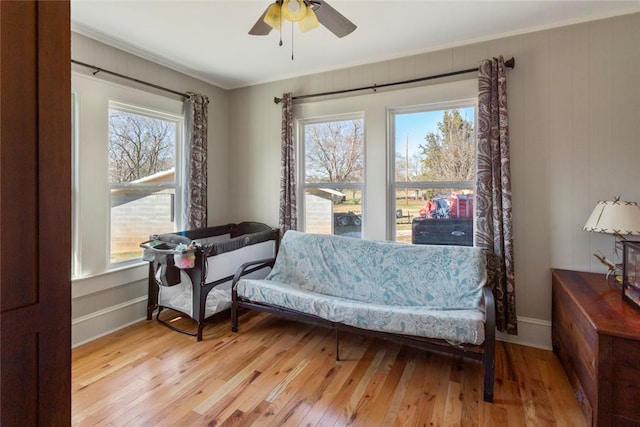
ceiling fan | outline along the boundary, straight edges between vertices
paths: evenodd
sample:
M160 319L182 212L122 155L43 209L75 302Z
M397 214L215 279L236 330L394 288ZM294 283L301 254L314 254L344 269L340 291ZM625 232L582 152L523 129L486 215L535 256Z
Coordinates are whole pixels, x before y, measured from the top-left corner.
M321 24L338 37L341 38L353 32L357 27L349 20L333 8L323 0L275 0L264 12L248 33L251 35L268 35L272 29L279 30L283 19L293 22L298 22L300 30L304 32L314 28Z

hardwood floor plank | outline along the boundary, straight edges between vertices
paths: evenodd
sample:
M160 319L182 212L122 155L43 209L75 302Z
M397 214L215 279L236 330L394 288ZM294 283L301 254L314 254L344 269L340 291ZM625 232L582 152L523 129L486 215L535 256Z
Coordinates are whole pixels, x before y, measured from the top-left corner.
M332 380L339 368L335 364L330 358L325 358L324 362L317 371L312 372L309 378L302 384L296 383L291 385L297 389L296 397L298 400L291 399L286 410L281 411L287 414L280 419L276 418L269 425L298 426L305 425L302 420L309 414L318 400L322 392Z
M461 383L453 381L449 381L447 396L444 412L444 416L442 424L445 427L459 426L461 422L462 406L462 387Z
M263 413L262 417L258 417L254 423L269 423L273 413L280 412L277 408L286 404L290 392L287 391L287 386L302 373L305 379L309 374L303 370L309 362L309 359L316 355L325 345L326 336L313 333L307 328L306 333L299 337L300 346L295 347L295 352L288 350L282 355L281 362L275 365L265 357L263 363L259 368L260 372L268 371L271 366L276 368L274 375L270 375L268 381L255 388L256 395L263 401L269 404L269 411ZM210 423L218 423L224 420L228 412L234 407L238 407L237 402L232 405L227 405L219 408L215 407L208 412L206 420ZM314 360L319 361L322 359L316 358Z
M203 415L216 403L227 395L227 394L241 386L251 382L255 378L254 373L256 369L262 362L258 357L264 351L260 351L251 354L251 361L239 370L211 395L200 404L193 408L195 412Z
M393 389L393 394L384 418L380 426L383 427L388 427L392 426L397 418L406 392L409 386L409 382L414 372L416 364L414 359L411 355L406 353L406 347L401 353L404 359L404 368L400 376L396 385ZM393 379L390 375L389 380L393 381ZM390 383L388 387L392 387Z
M244 312L240 318L240 333L230 333L228 322L222 321L205 326L204 341L169 330L157 322L141 322L74 349L72 356L72 422L74 426L310 426L503 426L527 426L550 425L583 427L586 423L556 356L550 352L501 342L497 342L496 361L495 403L482 402L482 366L479 362L433 352L426 352L355 334L345 334L340 341L341 361L335 362L335 343L332 331L259 312Z
M543 381L546 386L547 394L552 410L552 417L555 421L557 425L577 427L586 427L586 420L577 401L572 394L558 393L562 388L566 382L566 376L560 365L552 360L545 360L539 359L538 365ZM565 378L564 383L560 380Z
M383 424L395 391L405 369L407 364L407 359L406 355L401 348L394 348L392 352L387 352L390 362L383 362L383 369L370 384L356 409L357 416L354 425L367 427L373 425L379 426Z
M510 380L502 381L500 388L500 400L496 402L494 398L494 404L506 410L508 421L510 426L526 426L525 417L525 411L524 404L520 392L520 386L518 382Z
M380 359L380 351L369 345L359 361L356 362L356 366L342 385L339 391L333 395L333 399L329 402L328 409L318 421L317 426L331 426L336 424L338 420L351 412L350 406L356 389L361 390L360 384L364 381L363 377L365 373L370 372L372 362ZM369 340L366 344L370 344Z
M525 423L528 425L543 424L548 425L553 423L553 417L551 413L551 407L538 367L538 358L541 350L528 347L519 346L521 347L513 349L515 365L520 387L521 395L523 399L525 416Z
M415 363L415 368L411 376L408 381L407 388L394 424L396 426L402 426L411 425L419 408L421 396L424 396L423 384L426 380L428 368L434 355L430 353L421 355L416 349L411 349L410 357Z
M479 416L480 406L484 404L483 397L483 372L481 363L461 363L462 369L464 374L462 379L461 396L461 413L460 426L465 427L478 426L479 422Z
M298 354L300 349L305 342L306 335L300 337L299 346L283 352L269 362L269 366L285 367L281 369L270 370L266 365L263 374L245 389L240 391L233 405L245 413L251 412L257 407L265 403L269 406L271 402L265 402L265 397L270 391L274 384L285 374L288 369L285 364ZM228 411L232 410L234 407L227 407L220 413L219 418L223 419L229 415Z
M488 426L507 426L511 427L508 415L507 410L499 405L489 405L486 409L484 422L481 423L481 425Z
M341 360L335 363L335 355L331 354L331 360L326 361L330 364L333 363L334 369L330 378L322 382L315 391L313 397L308 401L313 403L309 410L301 420L299 425L311 426L320 425L320 420L324 417L326 412L335 412L332 407L332 402L352 374L353 370L358 366L358 362L362 357L366 351L368 342L361 337L351 337L347 346L341 350ZM320 388L323 384L325 388Z
M434 425L442 425L444 419L446 403L448 398L448 392L452 365L458 358L454 356L435 353L432 359L435 363L430 364L426 381L423 385L423 394L417 416L414 420L414 425L420 425L425 420L430 418Z
M370 364L360 378L354 378L356 386L351 392L346 404L343 408L342 412L336 420L334 426L343 426L353 424L357 416L357 408L360 402L364 398L366 390L374 379L381 364L385 357L386 350L383 348L381 349L375 349L375 354Z

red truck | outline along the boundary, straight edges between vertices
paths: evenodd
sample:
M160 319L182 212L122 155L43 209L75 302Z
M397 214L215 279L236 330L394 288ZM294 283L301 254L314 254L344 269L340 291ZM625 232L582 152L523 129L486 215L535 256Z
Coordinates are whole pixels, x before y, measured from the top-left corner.
M423 208L419 211L420 217L433 218L454 218L473 217L473 193L452 193L449 195L443 195L435 197L433 200L428 200Z
M414 219L412 223L412 244L431 244L473 246L473 193L452 193L448 195L439 196L427 201L424 208L419 211L420 217Z

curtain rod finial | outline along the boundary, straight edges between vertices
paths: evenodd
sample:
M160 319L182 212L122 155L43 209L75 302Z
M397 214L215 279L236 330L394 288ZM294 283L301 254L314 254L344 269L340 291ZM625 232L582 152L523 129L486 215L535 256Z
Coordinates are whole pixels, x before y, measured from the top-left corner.
M274 102L275 104L279 104L282 100L281 98L275 97L274 98Z
M506 67L511 68L513 69L515 66L515 59L516 58L512 57L504 63Z

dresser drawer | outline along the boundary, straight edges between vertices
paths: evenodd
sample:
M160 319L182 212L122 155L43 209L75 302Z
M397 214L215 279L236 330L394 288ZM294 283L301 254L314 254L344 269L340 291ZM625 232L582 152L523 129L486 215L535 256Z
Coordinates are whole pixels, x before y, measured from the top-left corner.
M596 379L595 352L594 347L597 342L597 334L590 326L588 321L574 303L563 287L554 283L553 291L552 332L552 339L553 349L560 361L575 392L576 398L587 420L592 420L593 413L592 408L596 398Z
M612 412L617 425L635 425L629 421L634 421L636 426L640 425L640 357L640 341L635 341L618 338L613 341L613 353L616 359L614 364L613 375L613 385Z

